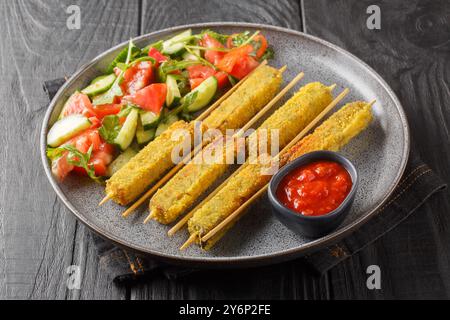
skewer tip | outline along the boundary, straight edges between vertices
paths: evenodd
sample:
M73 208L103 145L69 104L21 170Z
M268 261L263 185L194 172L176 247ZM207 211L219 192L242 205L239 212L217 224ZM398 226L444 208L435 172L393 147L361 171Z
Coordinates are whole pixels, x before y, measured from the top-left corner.
M279 69L279 72L282 73L287 69L287 65L285 65Z
M372 100L370 103L369 101L369 106L372 106L376 101L376 99Z
M197 234L192 234L189 238L180 248L181 251L186 249L194 243L197 237Z
M150 213L146 218L143 223L146 224L152 219L156 216L155 215L154 211L151 211Z
M335 84L333 84L327 88L331 91L333 91L336 87L338 85Z
M101 206L107 202L111 199L111 195L109 194L107 194L100 202L98 205L99 206Z

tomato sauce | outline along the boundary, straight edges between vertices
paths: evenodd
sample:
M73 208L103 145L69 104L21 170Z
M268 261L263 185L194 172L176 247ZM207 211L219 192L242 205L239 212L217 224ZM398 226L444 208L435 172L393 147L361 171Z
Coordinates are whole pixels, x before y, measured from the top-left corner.
M341 165L332 161L317 161L297 168L284 177L280 183L276 192L278 198L283 205L305 216L315 216L326 215L338 207L344 200L350 192L352 185L352 180L350 175L346 169Z

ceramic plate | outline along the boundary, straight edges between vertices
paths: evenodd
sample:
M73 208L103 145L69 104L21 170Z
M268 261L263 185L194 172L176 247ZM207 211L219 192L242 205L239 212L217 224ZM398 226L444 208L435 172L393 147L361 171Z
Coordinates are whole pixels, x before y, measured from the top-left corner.
M403 172L409 155L409 131L404 111L394 93L379 75L357 58L340 48L322 40L296 31L265 25L234 23L213 23L175 27L135 38L135 43L141 47L191 27L195 33L207 28L229 34L250 30L261 30L275 50L275 59L269 63L277 68L287 64L288 70L284 73L285 85L301 70L306 74L297 87L312 81L320 81L326 84L337 84L336 94L346 87L352 91L341 104L355 100L378 100L373 107L375 119L369 128L343 149L342 153L354 162L360 174L361 181L352 210L340 227L332 233L319 239L309 239L288 230L272 215L267 197L261 198L212 250L205 252L194 246L182 252L178 249L187 238L187 231L181 232L172 238L165 236L169 228L156 223L142 224L148 206L144 206L131 217L124 219L120 215L124 209L111 201L99 208L98 204L104 195L104 188L89 180L71 176L61 184L52 177L45 154L46 136L49 125L55 121L64 103L71 93L86 86L90 80L101 73L125 43L113 48L97 57L74 74L53 99L44 119L40 144L43 163L48 177L58 196L80 221L105 238L121 246L177 264L213 267L231 267L270 264L294 258L338 240L368 221L393 191Z

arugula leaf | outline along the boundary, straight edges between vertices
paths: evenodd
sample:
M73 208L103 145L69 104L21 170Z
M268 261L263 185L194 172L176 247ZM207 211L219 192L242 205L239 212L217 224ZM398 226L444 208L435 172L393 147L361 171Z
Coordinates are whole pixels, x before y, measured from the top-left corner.
M93 146L92 144L87 152L83 153L76 148L72 145L64 145L57 148L47 148L47 154L52 161L57 159L62 156L64 152L68 151L67 158L67 162L72 165L83 168L87 173L90 178L98 182L101 182L100 177L95 176L95 171L92 165L88 165L92 154Z
M250 33L249 31L245 31L245 32L240 33L233 36L232 39L232 44L236 47L238 47L244 44L250 37Z
M176 60L173 60L165 62L160 66L162 72L165 74L178 70L180 70L184 69L189 66L194 65L202 64L203 63L199 61L187 60L178 61Z
M225 45L229 37L229 35L226 35L215 32L211 30L207 29L208 30L203 30L200 35L203 36L204 34L208 34L209 35L220 42L221 43Z
M260 60L260 61L273 59L275 55L274 49L270 46L269 46L259 60Z
M99 133L102 138L107 142L111 144L113 144L115 139L117 136L121 128L120 122L119 120L119 116L115 115L108 115L103 118L102 125L99 129Z

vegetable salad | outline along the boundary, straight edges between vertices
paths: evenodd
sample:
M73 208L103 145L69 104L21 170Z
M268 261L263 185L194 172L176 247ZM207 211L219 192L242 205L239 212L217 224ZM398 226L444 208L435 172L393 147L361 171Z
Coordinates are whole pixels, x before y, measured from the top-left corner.
M92 80L87 87L72 94L64 105L58 120L49 130L47 138L47 156L51 162L52 172L61 181L71 172L89 177L98 182L113 174L139 151L144 146L162 133L173 123L181 119L187 121L192 120L196 112L206 107L254 69L265 59L273 58L273 52L263 34L246 32L229 35L221 34L208 30L195 34L189 29L169 39L159 41L140 49L130 40L127 47L123 49L111 63L104 74Z

